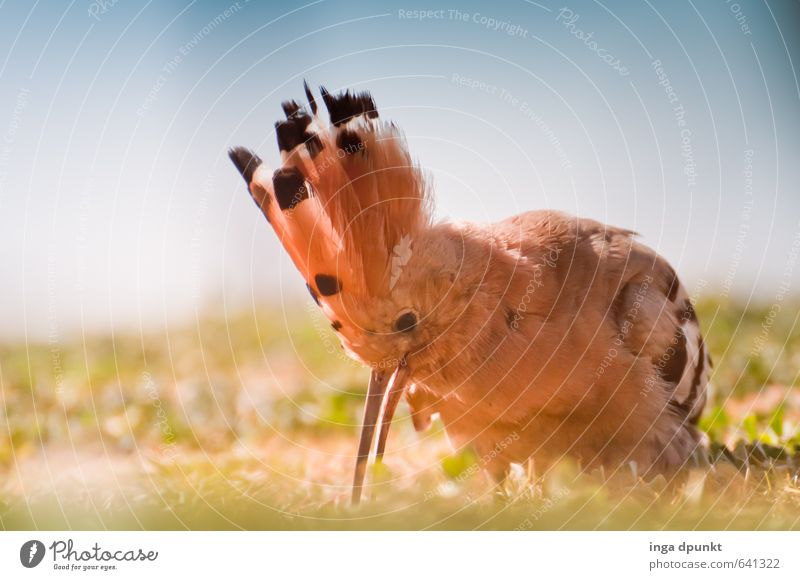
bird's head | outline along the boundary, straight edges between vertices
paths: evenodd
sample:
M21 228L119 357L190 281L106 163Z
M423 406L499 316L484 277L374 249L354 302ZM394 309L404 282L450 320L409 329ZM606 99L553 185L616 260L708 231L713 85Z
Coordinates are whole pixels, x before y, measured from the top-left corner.
M337 320L334 326L347 353L371 368L393 368L403 359L413 370L415 362L429 357L430 345L447 334L464 302L459 282L459 270L461 265L459 241L446 225L437 225L417 232L415 236L404 236L387 256L386 282L382 291L361 298L342 295L345 308L343 320Z
M322 119L311 91L305 86L310 110L290 100L282 105L287 118L275 124L282 168L271 172L255 154L244 148L233 148L229 154L246 181L252 195L305 280L311 294L339 336L346 352L372 369L354 485L354 499L357 503L375 430L379 423L378 454L382 453L389 421L417 362L430 356L431 346L452 323L462 295L457 286L461 250L459 236L446 225L431 225L431 202L425 175L410 157L403 137L395 125L381 120L369 93L332 95L320 88L330 121Z

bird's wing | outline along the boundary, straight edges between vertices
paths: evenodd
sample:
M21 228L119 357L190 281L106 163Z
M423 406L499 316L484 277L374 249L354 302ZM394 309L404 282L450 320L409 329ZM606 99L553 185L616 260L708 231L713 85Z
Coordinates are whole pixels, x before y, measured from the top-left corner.
M599 230L590 235L597 247L601 248L604 266L600 271L607 274L612 288L616 281L618 286L610 292L607 312L626 348L638 357L645 357L650 360L657 374L671 393L669 405L692 423L696 423L706 402L706 393L711 361L703 340L699 323L690 297L675 271L663 257L634 238L631 231L605 227L592 221L586 228ZM644 388L657 388L657 385L644 385Z
M653 250L638 241L633 231L553 211L530 211L497 223L496 230L509 248L529 257L540 254L543 247L554 246L568 248L561 256L573 261L563 284L578 288L562 288L560 293L584 294L590 286L594 306L614 331L614 335L634 356L649 359L659 380L642 388L668 388L671 392L669 406L695 424L704 406L711 362L690 297L667 261Z

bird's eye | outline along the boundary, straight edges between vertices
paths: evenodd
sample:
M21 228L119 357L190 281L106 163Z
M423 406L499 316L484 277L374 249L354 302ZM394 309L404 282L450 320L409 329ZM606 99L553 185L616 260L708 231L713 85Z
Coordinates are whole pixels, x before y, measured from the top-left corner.
M417 323L417 318L415 312L408 311L399 316L395 321L394 326L395 331L400 332L408 332L414 329Z

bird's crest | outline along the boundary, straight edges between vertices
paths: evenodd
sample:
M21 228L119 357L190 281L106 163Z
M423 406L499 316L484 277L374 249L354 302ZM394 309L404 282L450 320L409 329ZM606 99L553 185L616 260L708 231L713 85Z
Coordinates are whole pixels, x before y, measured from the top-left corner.
M356 300L388 294L396 282L398 268L405 264L415 233L430 224L429 193L423 173L410 157L404 137L395 125L380 119L372 97L368 92L331 94L322 86L320 90L330 121L322 120L316 100L305 84L308 109L292 100L282 104L286 119L274 124L283 166L271 172L255 154L244 148L234 148L228 153L248 184L251 194L276 232L282 244L305 279L313 296L335 320L344 315L341 294L346 293Z

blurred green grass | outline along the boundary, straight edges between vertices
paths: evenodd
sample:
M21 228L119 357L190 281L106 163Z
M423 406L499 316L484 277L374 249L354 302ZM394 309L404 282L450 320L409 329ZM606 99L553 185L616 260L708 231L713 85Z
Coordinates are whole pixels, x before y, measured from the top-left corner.
M477 469L471 452L452 454L440 425L422 435L415 434L404 411L398 414L384 465L374 469L369 499L357 510L346 505L367 373L344 355L326 321L309 303L281 311L265 308L230 316L209 315L187 324L146 334L96 335L0 345L0 526L5 529L782 529L800 529L800 488L795 450L800 446L800 396L796 390L800 357L799 303L784 302L777 317L766 307L704 299L696 305L714 361L714 391L701 424L713 442L735 451L712 468L701 464L680 482L643 482L630 472L581 474L574 465L563 464L543 475L526 465L500 488L495 486ZM788 455L740 464L744 443L784 447Z

